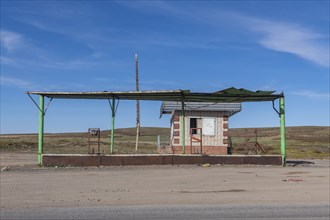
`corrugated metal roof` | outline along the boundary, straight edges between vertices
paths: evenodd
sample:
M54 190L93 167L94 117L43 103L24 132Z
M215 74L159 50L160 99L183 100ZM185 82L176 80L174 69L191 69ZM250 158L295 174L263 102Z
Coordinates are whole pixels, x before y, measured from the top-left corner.
M138 91L116 92L105 91L97 92L27 92L27 94L41 95L45 96L49 98L64 99L111 99L113 98L125 100L156 100L160 101L165 100L178 100L178 97L184 96L191 93L189 90L163 90L159 91Z
M251 96L258 95L270 95L276 91L267 91L257 90L256 92L252 91L242 88L238 89L234 87L231 87L224 90L221 90L213 93L217 94L221 94L234 95L253 95Z
M166 101L173 101L196 102L217 102L215 103L223 102L227 103L244 102L272 101L284 95L282 94L274 94L273 95L274 91L259 91L259 90L255 92L244 89L237 89L233 87L223 90L214 93L193 93L188 90L175 90L153 91L139 91L117 92L111 92L107 91L99 92L25 92L28 94L40 95L45 96L49 98L66 99L111 99L113 98L125 100L143 100Z
M229 116L231 116L241 111L241 103L224 103L204 102L185 102L184 105L186 111L216 111L227 112ZM182 102L164 101L161 106L160 113L160 117L164 114L169 114L176 110L182 110Z

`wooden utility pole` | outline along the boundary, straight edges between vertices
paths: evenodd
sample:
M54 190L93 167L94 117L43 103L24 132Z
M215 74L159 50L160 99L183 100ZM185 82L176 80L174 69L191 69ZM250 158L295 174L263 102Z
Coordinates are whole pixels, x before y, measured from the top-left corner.
M137 153L138 149L139 140L140 132L140 115L139 100L136 100L136 129L137 127L136 140L135 150ZM139 55L135 54L136 71L136 91L139 91L138 76L138 56Z

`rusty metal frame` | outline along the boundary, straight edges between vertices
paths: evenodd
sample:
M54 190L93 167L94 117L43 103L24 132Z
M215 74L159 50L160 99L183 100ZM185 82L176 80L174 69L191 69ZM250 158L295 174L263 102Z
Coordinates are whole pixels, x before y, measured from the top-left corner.
M265 153L265 149L263 147L258 141L258 133L256 127L254 130L254 135L253 134L249 135L248 130L249 129L244 129L244 146L246 150L247 155L248 154L248 150L247 146L249 145L253 145L255 148L255 153L258 154L262 151L264 153ZM249 142L250 138L254 138L252 137L256 138L254 139L256 140Z
M191 154L193 154L193 142L199 142L200 144L200 154L204 153L203 152L203 143L202 145L203 139L202 128L191 128L190 131L190 142L191 150ZM194 137L193 135L193 131L196 130L196 134L198 134L198 129L200 132L200 138Z
M98 150L97 154L100 154L101 153L100 146L100 132L101 134L100 128L89 128L88 131L88 152L89 154L93 154L95 153L94 151L94 147L92 153L90 149L91 145L91 140L90 140L92 135L93 134L91 134L93 130L97 130L98 146Z

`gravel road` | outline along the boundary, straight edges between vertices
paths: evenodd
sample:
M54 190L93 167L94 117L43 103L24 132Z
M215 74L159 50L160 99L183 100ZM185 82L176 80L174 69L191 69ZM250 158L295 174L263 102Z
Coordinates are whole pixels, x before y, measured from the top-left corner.
M29 163L21 163L11 164L9 160L1 160L1 166L11 167L0 173L1 213L1 219L13 218L18 219L88 219L92 218L105 219L166 219L255 218L312 218L323 219L329 216L329 187L330 183L329 174L329 161L291 161L287 167L275 166L231 166L215 165L207 167L193 165L175 166L143 166L72 168L41 168ZM1 158L6 157L2 153Z

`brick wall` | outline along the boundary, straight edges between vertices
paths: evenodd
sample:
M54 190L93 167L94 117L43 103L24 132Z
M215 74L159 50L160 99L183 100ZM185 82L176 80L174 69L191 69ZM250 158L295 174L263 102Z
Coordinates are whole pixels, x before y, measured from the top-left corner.
M202 147L202 151L201 153L204 155L227 155L227 146L204 146ZM163 152L177 154L182 154L182 146L173 146L171 150L171 148L168 148L166 151L165 148ZM191 146L185 146L185 154L190 154L195 152L199 152L200 153L200 149L196 147L191 148Z
M190 142L191 138L190 133L190 118L197 118L197 127L202 129L202 118L214 118L215 122L214 127L214 135L203 135L202 140L203 150L205 147L205 154L217 154L221 155L223 154L227 154L228 140L228 117L225 112L215 112L193 111L185 111L185 146L187 153L191 152ZM174 148L174 153L182 153L181 146L182 146L182 142L181 138L182 134L181 111L176 111L172 114L173 128L173 138L170 145ZM199 145L198 142L194 142L192 146ZM197 138L200 139L200 135L192 135Z

